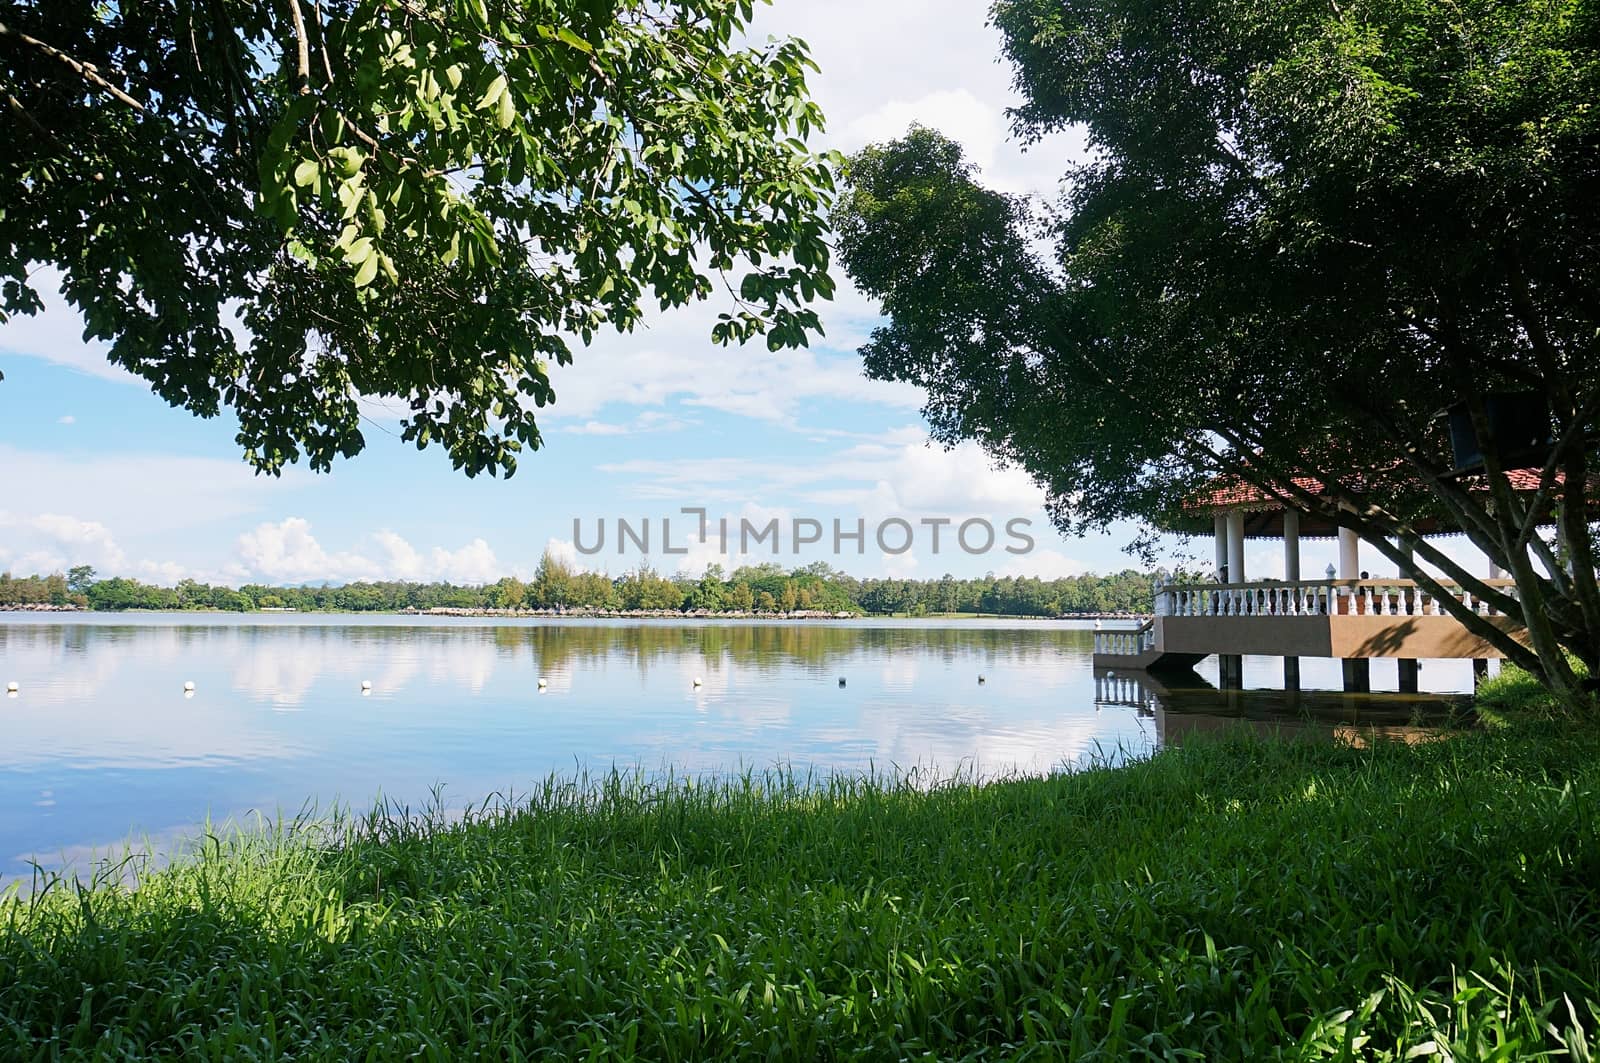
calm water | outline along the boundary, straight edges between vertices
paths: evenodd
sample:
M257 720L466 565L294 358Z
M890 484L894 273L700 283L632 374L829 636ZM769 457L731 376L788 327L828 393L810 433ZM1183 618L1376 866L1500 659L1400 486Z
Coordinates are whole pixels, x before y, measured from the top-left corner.
M1092 675L1090 624L1022 621L765 623L501 622L395 617L119 615L0 614L0 685L16 680L21 694L0 699L0 881L28 873L28 860L79 866L131 836L161 847L194 834L199 823L341 803L365 808L379 795L416 807L439 786L449 807L525 788L548 775L625 768L711 772L784 764L823 771L920 766L943 772L1043 772L1099 756L1137 756L1232 716L1281 717L1279 702L1200 689L1176 691ZM1328 732L1366 714L1399 725L1439 699L1377 704L1336 697L1295 701L1296 717ZM1427 666L1424 680L1434 691L1467 689L1471 676L1463 664ZM1306 662L1307 685L1337 683L1336 662ZM1275 685L1274 661L1246 661L1247 684Z

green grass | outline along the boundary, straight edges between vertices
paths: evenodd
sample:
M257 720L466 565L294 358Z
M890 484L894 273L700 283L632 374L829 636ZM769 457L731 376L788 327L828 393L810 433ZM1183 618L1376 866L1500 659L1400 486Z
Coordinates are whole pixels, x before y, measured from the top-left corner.
M1600 1025L1600 737L1546 726L1371 749L1267 742L1239 734L1174 749L1133 767L987 785L749 778L715 786L617 779L596 789L550 784L511 810L485 810L464 823L383 813L355 822L220 838L189 862L148 876L138 889L59 885L0 909L0 1058L112 1057L393 1059L402 1058L894 1059L1357 1058L1585 1058Z
M1504 662L1498 675L1486 679L1478 684L1474 700L1476 710L1490 720L1539 718L1554 719L1564 715L1565 711L1548 689L1528 671L1508 662ZM1587 678L1588 670L1577 657L1569 657L1569 661L1579 679Z

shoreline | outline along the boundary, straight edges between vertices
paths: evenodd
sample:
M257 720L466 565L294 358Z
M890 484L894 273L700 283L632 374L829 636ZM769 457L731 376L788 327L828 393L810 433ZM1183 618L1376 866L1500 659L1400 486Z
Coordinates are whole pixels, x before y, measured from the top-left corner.
M946 620L1093 621L1097 620L1144 621L1152 615L1147 613L1075 613L1050 616L989 613L929 613L915 616L902 613L862 613L803 610L788 613L774 612L641 610L555 609L514 610L444 607L392 610L309 610L266 608L253 610L199 609L156 609L95 610L75 605L29 604L0 605L0 613L55 613L105 616L161 614L246 616L269 615L348 616L392 616L520 619L624 619L676 621L693 620L745 620L799 622L875 619L890 620Z

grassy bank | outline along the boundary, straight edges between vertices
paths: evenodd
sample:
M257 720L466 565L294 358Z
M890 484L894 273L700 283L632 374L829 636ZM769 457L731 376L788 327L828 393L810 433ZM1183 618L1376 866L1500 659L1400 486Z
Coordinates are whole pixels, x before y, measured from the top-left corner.
M417 1056L869 1059L1205 1056L1522 1058L1548 1049L1580 1055L1600 1027L1600 739L1548 727L1373 749L1266 743L1240 735L1176 749L1126 769L978 787L836 784L828 789L614 785L592 798L552 785L517 810L454 825L375 816L337 849L293 837L223 840L197 862L154 875L137 892L52 890L0 912L0 1059L69 1055L377 1059Z
M1553 720L1563 715L1563 709L1548 689L1530 673L1507 662L1497 675L1484 680L1478 685L1474 699L1476 710L1491 722L1500 723L1516 720ZM1576 675L1581 679L1587 678L1588 670L1576 657L1568 657Z

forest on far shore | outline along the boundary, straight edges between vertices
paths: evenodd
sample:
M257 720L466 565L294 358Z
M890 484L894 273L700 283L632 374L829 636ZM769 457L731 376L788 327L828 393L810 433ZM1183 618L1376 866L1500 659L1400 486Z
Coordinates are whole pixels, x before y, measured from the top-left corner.
M307 586L244 585L237 588L185 580L169 588L122 577L100 579L88 565L44 576L0 575L0 607L56 606L108 611L137 610L213 610L245 612L266 609L330 612L390 612L442 608L465 609L727 612L783 614L804 611L921 615L964 613L1040 617L1090 613L1145 612L1150 609L1152 580L1165 574L1129 570L1107 575L1088 574L1048 580L1032 577L943 578L923 580L884 578L858 579L821 562L789 570L775 563L742 566L729 572L712 564L701 577L661 575L645 565L619 576L576 570L547 553L529 581L510 576L485 585L462 585L440 582L383 581Z

